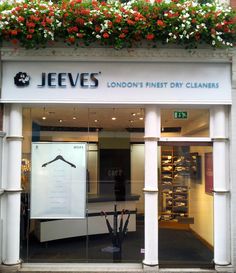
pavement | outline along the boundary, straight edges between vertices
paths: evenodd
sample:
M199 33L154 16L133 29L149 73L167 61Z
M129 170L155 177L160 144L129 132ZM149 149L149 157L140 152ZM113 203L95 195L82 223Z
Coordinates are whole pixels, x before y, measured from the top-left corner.
M232 266L221 267L217 267L213 270L193 268L178 268L180 269L174 268L163 268L142 266L142 264L63 264L58 263L56 264L38 264L24 264L16 266L3 266L5 265L0 266L0 272L3 273L21 273L19 272L26 273L215 273L219 272L224 273L236 273L236 272Z

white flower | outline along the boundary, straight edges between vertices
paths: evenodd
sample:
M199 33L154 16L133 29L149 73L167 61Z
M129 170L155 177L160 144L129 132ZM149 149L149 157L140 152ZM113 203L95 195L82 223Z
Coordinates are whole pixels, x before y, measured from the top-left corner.
M11 10L3 10L2 12L1 10L1 15L6 15L11 14Z

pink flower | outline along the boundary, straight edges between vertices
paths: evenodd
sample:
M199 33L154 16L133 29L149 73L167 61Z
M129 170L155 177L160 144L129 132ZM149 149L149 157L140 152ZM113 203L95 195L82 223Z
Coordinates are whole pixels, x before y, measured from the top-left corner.
M147 40L153 40L155 36L153 35L155 34L147 34L146 37Z
M120 39L124 39L126 35L123 33L122 32L119 36Z
M11 30L11 35L16 36L18 32L16 31L18 30Z
M35 26L35 23L31 22L28 22L26 23L27 27L32 28L36 27Z
M77 33L77 37L79 38L83 38L84 36L84 34L82 33Z
M161 27L165 26L165 23L161 20L157 20L157 25Z
M135 23L135 22L129 19L128 18L127 23L130 25L134 25Z
M25 20L25 18L21 16L18 17L18 22L24 22Z
M109 35L106 31L103 35L103 38L108 39L109 37Z
M68 40L72 45L75 41L75 37L71 36L68 38Z

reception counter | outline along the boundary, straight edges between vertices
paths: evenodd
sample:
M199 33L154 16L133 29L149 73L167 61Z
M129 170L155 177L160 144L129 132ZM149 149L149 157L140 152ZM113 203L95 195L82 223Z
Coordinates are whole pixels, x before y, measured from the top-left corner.
M139 195L130 195L125 197L125 200L116 200L114 196L109 196L89 195L87 207L88 208L87 215L89 216L84 219L42 220L36 220L36 235L40 242L44 242L61 239L81 236L90 235L103 234L108 233L108 229L106 223L105 218L102 212L106 213L107 218L113 228L114 210L114 206L116 205L118 216L118 226L120 220L121 210L128 211L130 214L128 228L128 232L132 231L136 231L136 203L139 199ZM124 214L123 221L127 220L128 214Z

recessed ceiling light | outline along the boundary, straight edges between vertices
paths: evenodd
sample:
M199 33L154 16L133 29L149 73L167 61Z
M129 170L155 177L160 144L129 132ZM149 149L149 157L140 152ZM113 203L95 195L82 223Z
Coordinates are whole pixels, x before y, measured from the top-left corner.
M62 123L64 121L61 119L59 119L59 122Z
M129 120L130 124L131 123L135 122L133 120Z
M117 119L116 117L113 117L111 118L113 121Z
M45 120L46 120L46 114L45 107L43 108L43 112L42 119Z
M133 113L130 115L135 116L136 116L136 113Z
M76 120L77 119L76 116L73 116L73 120Z
M141 117L140 116L139 120L143 120L145 118Z
M96 119L93 121L96 123L99 121Z

